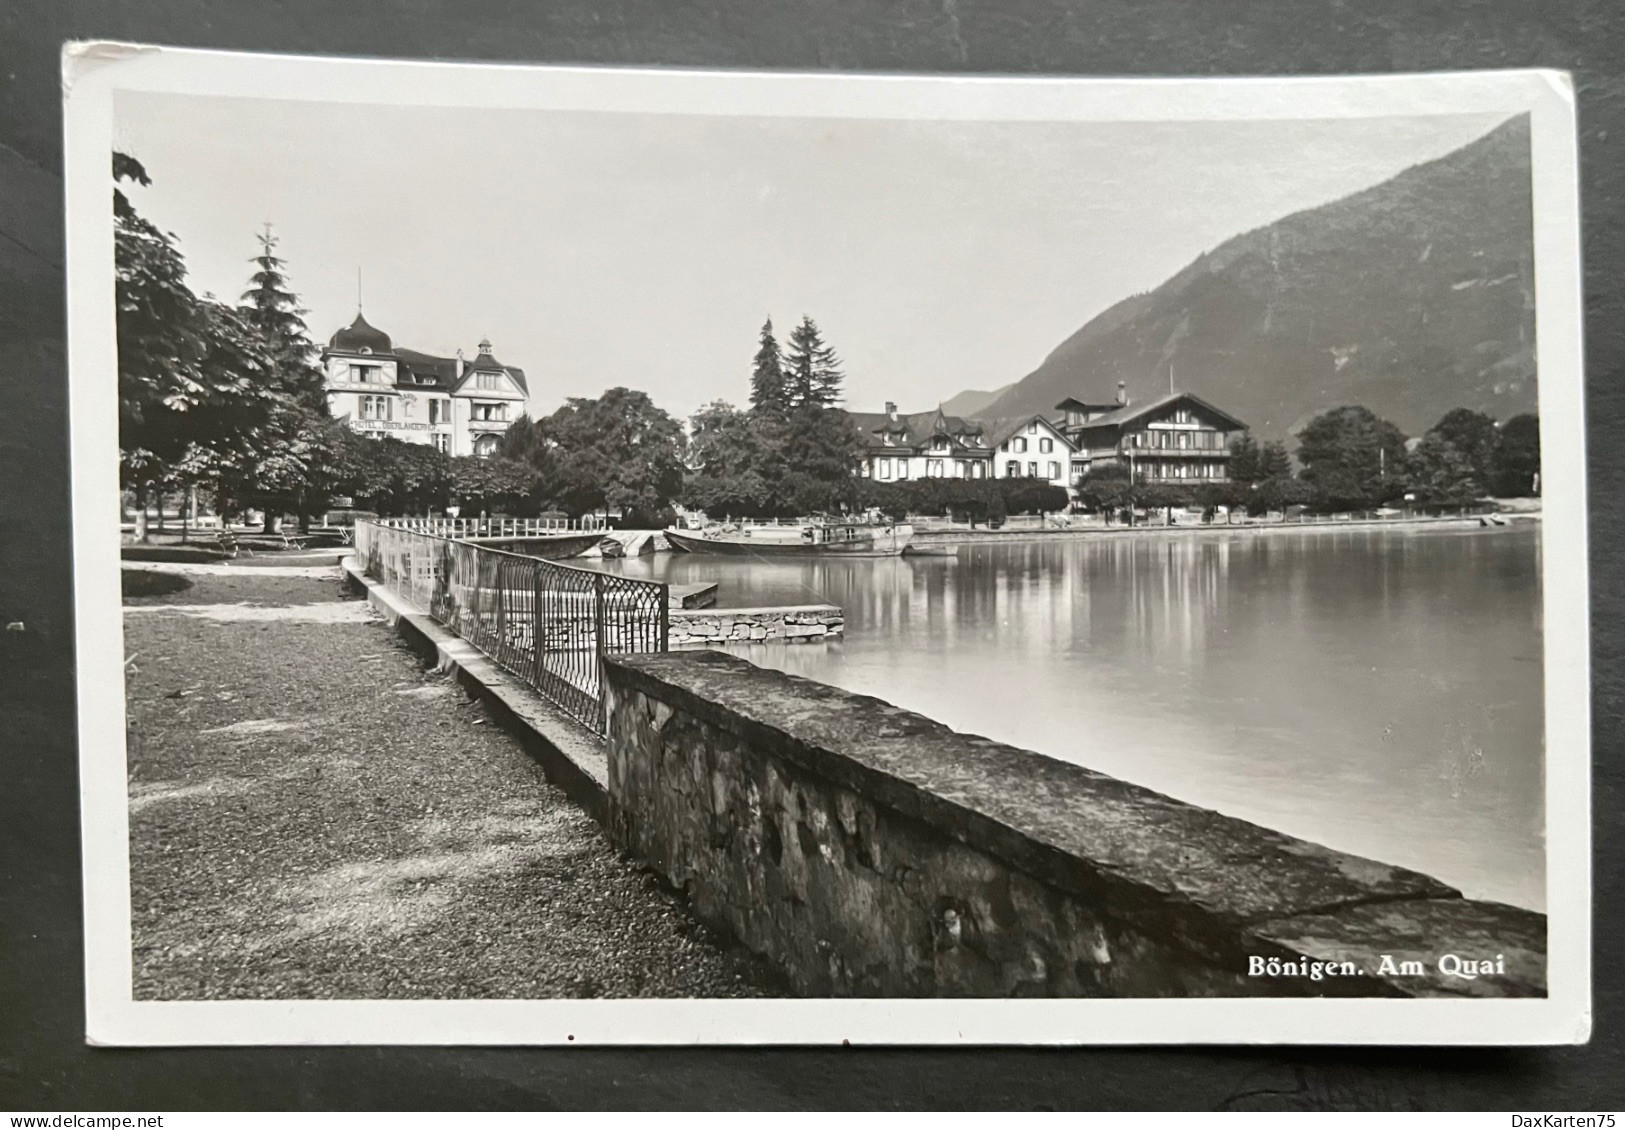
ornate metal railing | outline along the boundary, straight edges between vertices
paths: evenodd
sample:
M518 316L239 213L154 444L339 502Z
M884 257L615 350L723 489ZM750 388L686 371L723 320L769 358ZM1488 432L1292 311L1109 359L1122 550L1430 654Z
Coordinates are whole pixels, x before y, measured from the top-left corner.
M356 523L357 556L365 572L517 676L578 721L600 733L605 730L601 667L606 655L668 650L669 596L667 584L629 578L494 549L449 537L366 520Z

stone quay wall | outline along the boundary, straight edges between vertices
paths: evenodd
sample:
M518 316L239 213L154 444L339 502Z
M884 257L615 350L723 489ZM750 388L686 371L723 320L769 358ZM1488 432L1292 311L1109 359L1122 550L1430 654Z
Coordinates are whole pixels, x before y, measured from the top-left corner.
M1468 899L1433 877L1343 853L1197 807L1079 766L956 731L888 703L754 665L722 652L621 656L607 662L609 831L684 893L696 915L776 963L800 993L824 996L1537 996L1545 994L1546 918L1527 910ZM1460 961L1490 962L1475 978L1462 977Z
M771 642L816 642L844 632L844 614L841 608L831 605L806 605L785 607L672 609L669 618L669 646L673 649L707 648L726 643Z

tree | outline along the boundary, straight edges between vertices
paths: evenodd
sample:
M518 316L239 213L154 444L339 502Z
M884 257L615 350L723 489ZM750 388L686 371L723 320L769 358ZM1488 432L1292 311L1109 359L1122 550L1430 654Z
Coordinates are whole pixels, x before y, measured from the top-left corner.
M310 339L302 316L306 313L289 287L283 270L286 262L274 254L278 242L269 223L257 237L261 245L261 253L250 260L258 267L251 277L251 287L242 294L242 311L246 322L257 330L274 364L272 377L276 387L312 413L327 414L324 376L316 361L317 349Z
M455 456L449 462L451 492L466 512L489 512L515 509L531 493L536 481L536 471L528 464L504 457Z
M428 445L409 443L390 437L364 437L345 429L349 439L343 453L342 492L353 496L357 504L384 516L423 514L446 507L450 499L451 469L449 456Z
M654 405L646 393L616 386L595 399L573 398L546 420L549 486L554 501L573 515L609 508L652 514L664 509L682 492L684 435L678 421Z
M1273 478L1290 477L1292 470L1291 459L1283 442L1277 441L1270 441L1259 447L1257 459L1257 480L1261 481Z
M1491 416L1465 408L1456 408L1445 414L1426 434L1436 436L1451 446L1467 463L1478 482L1486 487L1495 473L1495 458L1499 435L1497 423Z
M1408 458L1407 469L1411 490L1420 502L1436 505L1462 505L1475 500L1483 494L1484 487L1471 459L1435 429L1426 434Z
M1244 483L1251 483L1267 477L1261 466L1261 451L1260 446L1250 433L1244 432L1231 443L1229 449L1228 473L1231 480Z
M237 494L264 507L266 532L274 532L283 509L296 509L302 529L308 530L313 505L324 504L314 483L322 457L317 449L328 414L323 373L316 361L317 349L309 338L303 310L284 276L285 261L274 254L277 241L268 222L258 237L261 252L250 260L256 267L238 310L241 320L257 335L262 352L270 359L266 391L272 406L250 440L256 457L228 461L224 477L237 480L231 485Z
M788 415L789 407L787 396L783 354L774 334L770 317L761 328L758 350L753 360L750 397L753 412L759 416L772 419L782 420Z
M1496 497L1526 497L1539 493L1540 459L1540 436L1538 415L1523 414L1510 418L1499 432L1493 459L1493 466L1489 485Z
M1280 511L1284 522L1288 508L1295 505L1306 505L1316 499L1316 488L1310 483L1288 477L1275 477L1256 484L1251 493L1247 505L1249 513L1256 516L1262 516L1272 510Z
M1379 418L1362 406L1343 406L1314 417L1299 433L1298 461L1303 465L1302 479L1315 487L1315 504L1326 509L1356 509L1376 505L1398 496L1404 490L1405 436L1395 425Z
M844 376L839 359L832 348L823 341L821 332L811 317L806 315L790 334L788 351L785 361L785 401L788 409L831 408L840 403Z
M187 284L185 262L173 238L139 215L120 185L152 183L144 167L126 154L113 154L116 324L118 342L121 478L137 495L140 532L145 537L145 504L151 489L195 484L209 473L210 452L240 452L242 438L260 423L276 398L265 382L272 362L234 311L195 295Z
M689 464L692 470L683 492L684 503L719 518L760 517L772 513L773 483L782 476L774 471L782 462L772 443L770 422L765 418L738 410L724 401L716 401L696 412L690 421Z

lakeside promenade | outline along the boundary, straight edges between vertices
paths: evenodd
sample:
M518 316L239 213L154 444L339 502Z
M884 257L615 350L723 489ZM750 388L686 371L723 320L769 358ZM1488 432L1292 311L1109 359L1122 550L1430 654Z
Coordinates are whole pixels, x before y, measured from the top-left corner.
M759 996L772 993L752 958L716 943L652 874L616 849L586 814L545 778L536 763L448 679L427 673L364 601L346 598L336 570L170 566L192 583L184 591L126 597L134 985L137 999L283 999Z

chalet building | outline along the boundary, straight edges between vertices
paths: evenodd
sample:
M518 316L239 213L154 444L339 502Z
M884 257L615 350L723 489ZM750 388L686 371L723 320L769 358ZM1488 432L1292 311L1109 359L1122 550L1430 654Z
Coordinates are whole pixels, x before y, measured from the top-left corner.
M859 474L882 482L918 478L1038 478L1065 488L1071 477L1072 448L1059 426L1041 416L990 423L945 414L941 411L903 414L890 402L883 413L848 413L863 435L866 447Z
M1068 488L1073 480L1074 446L1057 424L1039 414L1025 419L1008 422L991 433L990 445L993 449L993 472L995 477L1040 479L1052 485Z
M887 402L885 413L848 413L864 437L865 450L860 467L860 475L879 481L895 481L919 478L992 478L992 451L987 442L984 426L977 421L946 415L941 411L900 414L894 403Z
M359 312L353 324L336 332L321 355L329 412L359 433L427 444L451 455L492 455L511 422L524 412L529 395L524 371L495 360L489 340L480 341L475 359L467 361L460 350L450 359L394 346L389 335L369 325Z
M1056 406L1060 426L1070 443L1073 454L1073 481L1092 468L1107 464L1126 464L1136 479L1147 481L1225 481L1228 477L1229 448L1232 441L1248 429L1246 424L1189 392L1172 392L1140 404L1132 404L1121 381L1116 402L1097 404L1070 398Z

